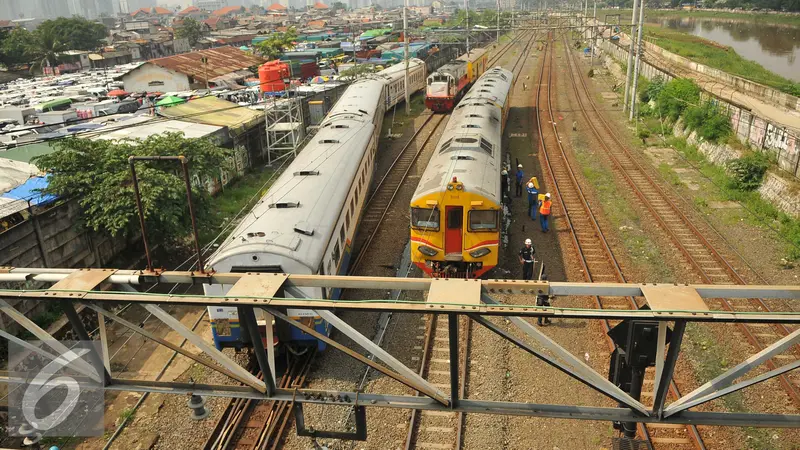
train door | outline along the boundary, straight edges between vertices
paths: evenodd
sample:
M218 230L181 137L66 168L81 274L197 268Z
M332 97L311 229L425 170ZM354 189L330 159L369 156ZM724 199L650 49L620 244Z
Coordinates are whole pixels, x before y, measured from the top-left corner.
M447 206L445 211L446 213L445 246L445 254L460 254L462 251L462 240L463 218L463 207L459 206Z

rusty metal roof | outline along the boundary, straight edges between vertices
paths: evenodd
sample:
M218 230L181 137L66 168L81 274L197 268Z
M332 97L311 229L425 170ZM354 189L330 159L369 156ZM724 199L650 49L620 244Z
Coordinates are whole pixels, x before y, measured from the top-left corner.
M182 54L150 60L144 64L154 64L176 72L188 75L201 82L234 72L263 64L266 60L231 46L226 46ZM207 58L207 64L203 64L202 57Z

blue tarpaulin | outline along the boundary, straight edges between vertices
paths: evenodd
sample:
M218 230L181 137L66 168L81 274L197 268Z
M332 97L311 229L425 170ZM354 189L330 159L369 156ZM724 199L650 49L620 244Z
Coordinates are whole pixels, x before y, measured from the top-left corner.
M49 175L46 177L32 177L23 184L2 195L2 197L18 200L23 200L29 202L30 205L37 206L53 202L58 198L56 196L47 194L48 195L42 194L41 190L47 188L49 181Z

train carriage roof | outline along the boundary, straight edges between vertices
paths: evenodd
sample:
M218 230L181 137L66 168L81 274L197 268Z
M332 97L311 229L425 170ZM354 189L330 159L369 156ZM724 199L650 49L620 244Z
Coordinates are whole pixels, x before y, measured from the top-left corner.
M381 98L384 84L381 80L365 79L352 84L323 121L318 132L247 215L209 261L210 267L228 257L244 253L273 253L296 260L313 272L319 267L339 216L345 204L349 191L374 130L373 118Z
M436 150L420 180L414 195L414 199L424 196L443 192L447 184L454 176L464 183L465 190L479 193L495 203L500 203L501 198L499 174L502 162L502 109L510 92L513 74L506 69L494 68L486 72L475 84L453 112L446 128L441 137Z

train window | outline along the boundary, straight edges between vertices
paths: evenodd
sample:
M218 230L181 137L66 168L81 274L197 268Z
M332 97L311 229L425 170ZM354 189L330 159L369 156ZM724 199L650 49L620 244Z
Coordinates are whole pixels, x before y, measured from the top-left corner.
M340 230L340 238L343 243L345 242L346 236L346 230L345 226L342 226Z
M338 265L339 260L341 255L340 252L340 245L338 240L333 249L332 255L332 259L334 263Z
M319 141L320 144L338 144L339 142L339 140L329 139L324 139Z
M411 224L414 229L425 229L437 231L439 230L440 213L438 208L419 208L411 207Z
M450 209L447 213L448 214L447 221L447 227L450 229L458 229L462 228L463 223L463 219L462 208L454 208Z
M355 199L358 200L360 195L360 186L358 185L356 186L355 195Z
M346 217L345 215L345 228L348 229L349 229L350 222L350 218L348 214Z
M498 227L498 211L490 210L473 210L469 212L469 227L470 231L497 231Z
M467 125L462 125L462 128L469 128L480 129L481 127L480 125L474 124L465 124Z
M481 148L491 155L493 150L493 145L487 140L483 138L480 139L480 144Z
M351 198L350 207L349 212L355 210L355 198Z
M483 118L483 116L476 114L468 114L467 117L470 118Z
M448 150L452 143L452 139L449 139L446 141L441 145L440 152L444 152Z
M466 138L457 138L456 137L455 142L460 143L468 143L470 144L479 142L478 141L478 139L474 138L464 137Z

